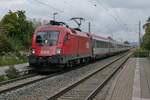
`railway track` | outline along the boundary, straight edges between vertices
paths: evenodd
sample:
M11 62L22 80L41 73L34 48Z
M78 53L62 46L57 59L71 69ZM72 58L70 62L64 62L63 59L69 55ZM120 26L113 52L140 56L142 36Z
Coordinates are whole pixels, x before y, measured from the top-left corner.
M59 91L55 92L54 94L50 96L48 100L67 100L65 99L70 100L70 99L73 100L92 100L96 95L107 83L113 76L123 65L127 60L131 54L127 54L129 55L125 55L120 57L105 65L99 69L95 71L94 71L86 76L75 82L65 87ZM104 75L103 73L107 73L105 72L107 71L109 70L109 72L106 72L108 73Z
M75 69L81 68L81 66L77 68L71 68L64 71L59 72L48 75L36 75L32 77L32 76L28 78L15 81L13 83L9 82L8 84L5 84L0 87L0 96L2 93L3 97L6 93L7 94L15 93L13 92L22 88L35 83L39 81L42 81L46 79L51 78L54 76L58 76L57 75L65 73ZM108 64L107 64L98 70L102 70L106 68L110 65L116 61L117 61L123 57L124 56L119 55L121 56L117 55L119 56L115 56L118 58L116 59L110 63ZM58 97L54 97L57 91L53 92L55 94L53 95L54 94L49 94L48 98L51 100L59 98L59 97L63 95L59 95ZM83 82L87 80L85 79L83 79ZM67 91L64 93L63 94L67 93ZM74 84L74 86L72 88L76 86ZM89 75L91 76L95 75L93 74L94 75ZM64 87L62 90L65 89ZM113 60L115 58L114 56ZM80 83L79 81L78 85ZM67 84L66 86L68 86ZM88 80L88 77L87 78Z
M66 72L68 72L75 69L80 68L80 65L79 67L73 68L68 68L68 69L57 72L53 72L48 75L41 75L36 73L32 73L25 75L22 76L18 78L13 79L6 81L0 83L0 94L4 94L4 93L12 91L23 87L34 83L42 80L50 78L57 75L62 74ZM26 70L25 72L21 72L23 73L27 73Z
M41 75L35 74L27 75L27 76L12 80L7 81L9 82L4 82L2 86L1 84L0 90L0 94L1 94L12 91L13 90L17 90L15 89L21 88L25 86L39 81L52 77L57 75L61 73L59 72L60 73L55 73L48 75Z
M19 77L12 79L8 79L10 80L0 82L0 86L11 83L17 81L27 78L32 77L38 74L34 73L34 72L31 68L30 70L26 70L19 72L20 76L17 76Z

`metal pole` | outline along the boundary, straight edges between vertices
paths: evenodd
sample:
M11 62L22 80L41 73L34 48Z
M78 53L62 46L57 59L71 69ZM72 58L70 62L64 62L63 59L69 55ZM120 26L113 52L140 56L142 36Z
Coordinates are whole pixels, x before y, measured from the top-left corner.
M55 14L53 14L53 19L55 22Z
M91 33L91 23L89 21L88 26L88 32Z
M141 21L139 21L139 48L141 44Z

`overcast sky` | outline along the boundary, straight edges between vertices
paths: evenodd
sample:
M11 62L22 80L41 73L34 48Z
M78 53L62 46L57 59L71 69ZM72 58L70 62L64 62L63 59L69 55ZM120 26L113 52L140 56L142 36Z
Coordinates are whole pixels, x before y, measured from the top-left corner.
M60 21L64 21L71 25L75 27L75 24L70 24L74 22L68 20L72 17L82 17L86 19L83 23L81 28L85 31L89 30L88 29L88 23L90 20L92 27L91 25L91 29L92 33L98 34L105 37L110 36L120 41L123 40L134 41L138 41L138 21L141 20L143 25L147 19L150 15L150 0L0 0L0 18L1 18L10 10L16 11L17 10L25 10L28 18L46 19L47 20L52 19L52 15L55 11L56 12L60 13L56 16L56 19Z

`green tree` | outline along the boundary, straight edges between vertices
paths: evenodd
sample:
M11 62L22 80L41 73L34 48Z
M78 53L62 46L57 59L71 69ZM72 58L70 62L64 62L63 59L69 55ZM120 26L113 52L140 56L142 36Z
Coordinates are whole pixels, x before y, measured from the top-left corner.
M0 33L0 55L2 55L2 53L13 51L14 51L14 49L11 43L12 42L8 40L8 39L4 34Z
M150 50L150 17L149 17L146 24L143 26L145 30L145 33L143 37L142 48L147 49L145 50Z
M16 40L21 42L22 46L23 44L27 49L30 45L31 37L34 29L33 26L32 22L27 20L25 13L25 11L17 11L15 12L9 11L8 14L5 15L2 19L0 23L3 27L4 26L7 31L5 34L10 37Z
M124 41L124 44L130 44L130 42L128 41Z

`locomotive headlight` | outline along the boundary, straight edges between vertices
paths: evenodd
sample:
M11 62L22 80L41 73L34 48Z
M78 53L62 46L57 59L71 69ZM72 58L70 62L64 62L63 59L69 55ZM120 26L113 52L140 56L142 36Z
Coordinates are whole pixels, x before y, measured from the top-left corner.
M33 48L32 50L32 54L35 54L35 50Z
M61 53L61 49L60 48L56 48L56 54L60 54Z

